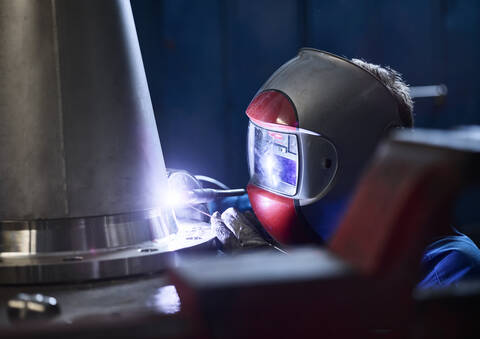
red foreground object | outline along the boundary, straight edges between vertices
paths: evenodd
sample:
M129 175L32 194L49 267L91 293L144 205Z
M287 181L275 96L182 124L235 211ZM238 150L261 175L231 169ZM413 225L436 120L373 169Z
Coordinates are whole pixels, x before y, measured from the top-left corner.
M456 286L434 293L417 291L414 298L413 291L417 282L422 252L432 237L444 234L449 225L450 215L456 194L464 187L478 179L480 171L480 150L475 152L467 141L462 148L453 135L440 131L435 144L430 143L432 132L416 131L415 140L409 140L409 133L401 134L382 145L360 183L350 206L337 233L327 248L291 249L288 256L265 252L252 253L230 257L197 259L183 264L169 272L180 294L183 312L202 325L202 333L210 337L288 338L323 337L349 338L354 337L413 338L462 337L480 333L478 322L475 318L480 292L480 285L476 288ZM431 320L432 315L441 322ZM277 214L272 209L272 219Z
M469 178L465 160L470 155L446 149L436 149L395 141L390 141L379 149L369 169L360 182L352 202L337 232L330 243L329 249L351 263L365 275L394 275L415 280L418 274L416 270L420 262L421 254L433 237L447 233L450 228L450 216L451 206L455 196L462 186L464 177Z

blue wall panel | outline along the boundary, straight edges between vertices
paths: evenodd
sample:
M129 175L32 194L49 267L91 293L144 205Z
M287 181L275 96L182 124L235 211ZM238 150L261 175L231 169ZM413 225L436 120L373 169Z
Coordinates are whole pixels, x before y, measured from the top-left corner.
M435 126L442 128L460 124L480 124L480 83L478 79L480 78L480 70L479 66L480 56L480 2L476 0L452 1L448 1L448 12L446 18L446 34L445 39L447 52L446 59L447 81L450 87L449 96L447 100L447 113L435 121Z
M294 56L300 47L301 29L299 22L299 5L295 0L281 1L274 0L260 1L251 1L233 0L228 2L223 2L225 14L224 20L225 76L225 114L224 119L228 120L227 129L228 139L227 143L229 151L226 158L229 165L229 173L234 180L227 180L235 185L245 185L248 180L246 153L246 140L248 120L245 113L246 108L259 88L275 70L287 60Z
M218 178L233 186L243 186L248 180L245 145L247 120L244 111L260 86L280 65L295 55L299 47L306 46L321 49L351 58L356 57L384 65L389 65L403 74L406 81L411 85L446 84L449 90L447 100L417 99L415 104L416 126L446 128L460 124L480 124L479 72L480 48L477 41L480 35L480 1L474 0L365 0L361 1L341 0L336 1L316 0L131 0L167 166L186 169Z
M307 2L307 8L305 14L308 24L309 38L307 42L310 46L339 55L351 58L354 57L363 58L367 60L377 58L379 33L378 29L379 21L377 2L373 0L363 1L361 7L357 1L329 1L311 0Z
M189 170L193 173L223 176L228 172L225 155L226 126L223 101L225 94L223 83L221 36L221 15L219 2L215 0L189 1L188 0L158 1L145 0L132 2L143 56L166 164L169 167Z
M412 85L427 85L445 83L445 77L442 73L444 56L443 47L443 41L436 37L442 35L443 27L442 22L438 20L439 11L434 5L439 3L439 1L432 2L428 1L405 0L401 2L395 1L386 1L381 3L379 14L381 19L379 25L381 33L378 45L382 53L377 62L383 64L388 65L402 73L405 80ZM442 114L443 106L438 106L433 99L417 99L414 108L417 126L425 126L437 115Z

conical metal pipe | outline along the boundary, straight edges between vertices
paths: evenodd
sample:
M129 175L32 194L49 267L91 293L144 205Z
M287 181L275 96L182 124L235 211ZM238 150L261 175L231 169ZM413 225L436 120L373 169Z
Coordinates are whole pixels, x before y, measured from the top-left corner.
M146 246L147 242L158 241L178 232L170 210L164 207L167 179L166 172L129 0L0 0L0 261L0 282L23 283L65 280L56 273L47 278L43 266L48 264L41 256L55 257L64 265L68 258L77 257L74 261L85 261L90 253ZM74 267L69 274L73 280L105 277L139 272L143 269L133 269L122 261L123 268L111 273L79 273L76 277ZM23 273L11 273L7 267L25 268ZM57 263L49 262L52 273ZM152 270L154 265L146 266L145 270ZM89 257L93 262L99 258Z

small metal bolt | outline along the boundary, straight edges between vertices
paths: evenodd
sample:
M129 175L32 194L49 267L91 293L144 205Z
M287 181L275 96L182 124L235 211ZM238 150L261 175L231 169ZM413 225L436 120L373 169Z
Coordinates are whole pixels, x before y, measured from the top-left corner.
M9 318L12 322L14 321L34 319L47 319L55 317L60 313L60 309L56 299L53 297L47 296L40 294L27 294L21 293L8 301L7 306L7 313Z

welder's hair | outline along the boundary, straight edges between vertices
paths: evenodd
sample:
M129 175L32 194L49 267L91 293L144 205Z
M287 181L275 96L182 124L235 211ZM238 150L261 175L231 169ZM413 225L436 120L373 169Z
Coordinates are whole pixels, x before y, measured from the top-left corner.
M402 80L401 74L387 66L385 67L369 63L359 59L352 59L352 62L371 73L372 74L389 89L396 99L398 103L400 116L404 127L413 127L413 102L410 95L410 90L407 84Z

